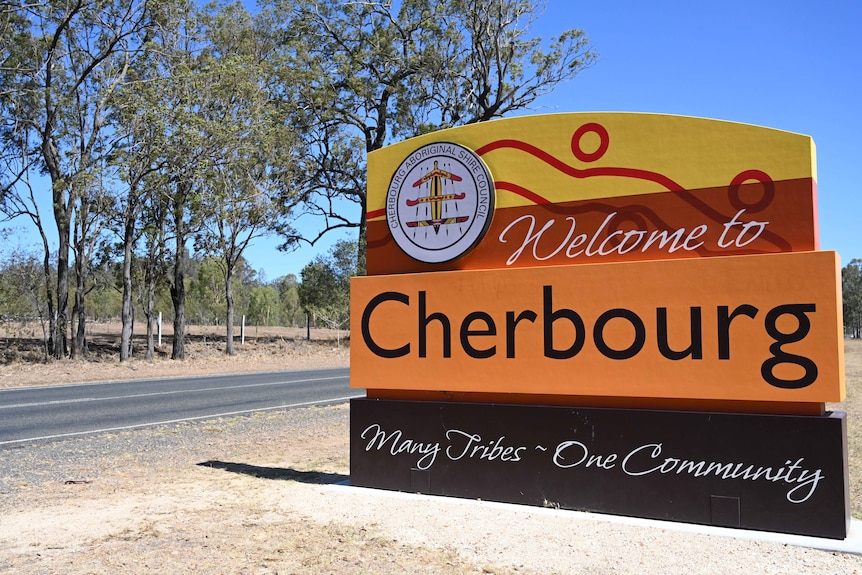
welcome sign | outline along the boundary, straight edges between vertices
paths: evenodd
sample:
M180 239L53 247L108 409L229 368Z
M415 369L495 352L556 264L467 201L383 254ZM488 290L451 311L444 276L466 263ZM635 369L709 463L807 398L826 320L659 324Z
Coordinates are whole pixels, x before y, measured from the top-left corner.
M726 469L734 454L717 455L709 440L730 412L785 414L801 426L818 427L817 438L838 437L838 458L817 467L821 493L842 494L825 506L809 498L785 508L775 503L789 531L803 533L810 508L846 508L846 462L842 415L824 416L824 402L843 401L845 390L838 258L834 252L818 252L814 147L810 137L753 126L693 118L637 114L565 114L501 120L430 134L370 154L369 160L367 277L352 279L351 385L367 389L368 399L353 401L351 480L365 485L535 503L483 486L505 469L519 477L512 489L522 494L537 477L555 476L556 459L532 456L570 441L582 447L584 460L610 472L626 450L650 449L627 442L594 444L597 426L625 427L646 412L618 409L589 411L596 407L659 409L654 418L673 435L697 433L705 440L688 454ZM689 473L670 482L654 483L622 472L619 489L692 489L692 497L710 502L710 519L692 507L659 503L662 513L558 488L562 507L767 529L774 524L743 509L756 499L751 481L691 482ZM788 444L787 465L804 466L817 449L813 443L792 449L775 416L753 415L748 420L771 448ZM573 417L593 421L591 441L541 434L508 446L507 439L529 420L571 427ZM471 430L457 423L443 425L454 442L463 432L470 457L434 457L435 464L422 467L432 453L451 453L459 447L430 436L450 414L486 422ZM830 511L819 534L842 537L848 514ZM506 416L503 433L489 413ZM769 450L748 454L752 466ZM410 432L397 414L410 413ZM661 453L664 440L645 444ZM700 413L711 412L705 428ZM506 411L489 405L510 404Z

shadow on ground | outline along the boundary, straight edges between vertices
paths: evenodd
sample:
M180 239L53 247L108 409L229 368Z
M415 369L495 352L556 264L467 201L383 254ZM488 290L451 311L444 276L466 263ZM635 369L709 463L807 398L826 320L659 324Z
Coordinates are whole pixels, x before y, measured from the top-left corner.
M199 466L225 470L229 472L247 475L259 478L277 480L290 480L304 483L321 485L342 483L349 479L348 475L311 471L300 471L288 468L266 467L251 465L242 463L226 462L215 460L211 460L196 464Z

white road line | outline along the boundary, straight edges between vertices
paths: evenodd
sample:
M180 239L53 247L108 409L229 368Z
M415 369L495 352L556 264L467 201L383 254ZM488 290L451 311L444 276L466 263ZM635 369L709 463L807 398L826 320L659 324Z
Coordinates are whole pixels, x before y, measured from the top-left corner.
M281 381L252 384L179 390L145 393L103 397L92 397L62 400L58 400L4 405L0 405L0 410L25 407L33 407L47 405L54 405L101 401L105 401L146 397L213 391L248 388L279 385L293 383L301 383L339 379L343 378L343 376L334 376L332 377L314 378L297 380Z
M149 383L168 380L183 380L217 378L244 376L257 376L271 374L283 374L345 370L349 372L349 368L326 368L322 369L284 370L249 372L236 372L194 375L164 375L157 377L123 379L104 381L84 381L43 385L32 385L17 387L8 387L0 388L0 395L6 392L12 392L24 390L41 389L46 387L57 388L92 386L103 386L132 383Z
M152 422L132 425L83 431L4 441L0 441L0 445L5 445L51 439L55 439L115 431L120 431L152 426L178 423L206 419L239 415L250 413L307 406L341 402L351 399L365 397L364 393L344 397L282 405L265 408L244 410L169 420Z

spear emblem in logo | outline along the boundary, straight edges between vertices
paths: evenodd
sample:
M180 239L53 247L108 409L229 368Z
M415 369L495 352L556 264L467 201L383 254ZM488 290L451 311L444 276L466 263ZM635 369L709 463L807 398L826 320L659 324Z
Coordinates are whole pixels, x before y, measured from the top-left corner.
M433 169L413 183L412 187L416 188L430 182L430 194L413 200L409 199L406 200L407 205L412 207L420 203L431 203L431 219L407 222L407 227L418 227L430 225L434 227L435 233L439 233L440 226L444 224L462 223L468 220L467 216L444 218L442 216L443 202L451 200L461 200L466 197L466 193L456 194L443 194L444 181L461 182L462 178L440 168L438 162L434 161Z

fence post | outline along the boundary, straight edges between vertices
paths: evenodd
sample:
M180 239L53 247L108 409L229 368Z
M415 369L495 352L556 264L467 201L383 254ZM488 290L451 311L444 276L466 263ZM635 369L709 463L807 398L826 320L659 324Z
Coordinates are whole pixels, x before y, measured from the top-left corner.
M245 341L245 315L242 315L241 332L241 345L244 345Z
M162 343L162 312L159 312L158 315L158 346L161 347Z

